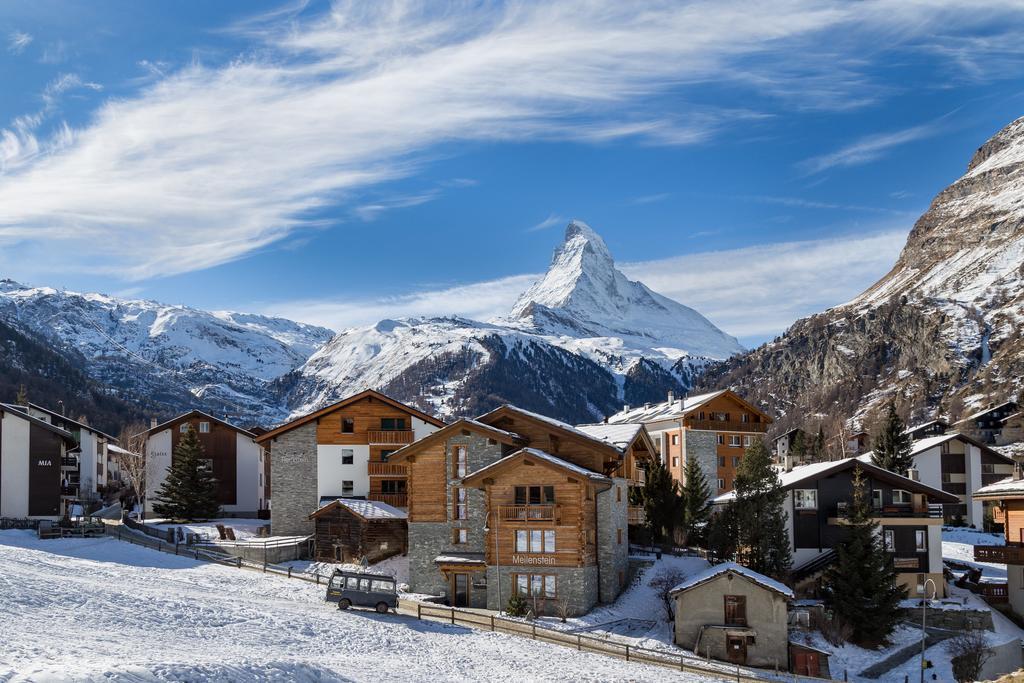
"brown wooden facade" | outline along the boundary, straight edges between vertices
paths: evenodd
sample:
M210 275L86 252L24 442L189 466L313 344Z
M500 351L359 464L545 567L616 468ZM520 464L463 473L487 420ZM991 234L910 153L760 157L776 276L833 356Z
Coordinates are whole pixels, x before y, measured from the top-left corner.
M315 522L314 540L316 560L328 562L359 563L364 559L369 563L375 563L393 556L407 553L408 544L408 528L405 518L382 518L366 517L339 501L335 501L318 509L309 518Z

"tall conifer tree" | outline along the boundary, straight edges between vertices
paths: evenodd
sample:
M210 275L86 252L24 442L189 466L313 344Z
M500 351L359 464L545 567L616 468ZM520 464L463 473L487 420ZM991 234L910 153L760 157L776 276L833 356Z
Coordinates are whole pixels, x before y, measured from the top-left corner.
M219 516L220 508L218 500L218 484L204 456L203 447L194 428L190 426L174 450L171 466L163 483L156 493L157 501L152 508L158 516L170 519L192 520L213 518Z
M681 490L680 509L680 525L686 537L686 545L703 544L706 537L706 525L710 517L709 501L711 494L704 472L695 458L688 458L684 471L684 483Z
M770 454L762 439L758 439L747 448L738 470L735 482L736 497L735 504L737 535L737 562L753 570L779 580L786 580L792 563L789 537L783 505L785 494L775 470L772 466Z
M905 425L896 412L895 405L890 401L885 420L879 433L875 435L872 447L872 462L877 466L904 476L913 465L912 448L912 441L909 435L905 433Z
M679 506L678 487L667 468L656 458L654 462L647 470L645 484L642 490L642 503L648 528L651 535L652 544L662 544L667 539L672 539L675 530Z
M824 579L826 605L841 621L852 629L851 641L862 646L874 648L884 643L900 620L899 602L906 597L906 589L896 583L897 577L891 556L882 545L877 523L873 520L862 470L858 465L853 474L853 500L848 509L844 540L836 546L837 560L826 572Z

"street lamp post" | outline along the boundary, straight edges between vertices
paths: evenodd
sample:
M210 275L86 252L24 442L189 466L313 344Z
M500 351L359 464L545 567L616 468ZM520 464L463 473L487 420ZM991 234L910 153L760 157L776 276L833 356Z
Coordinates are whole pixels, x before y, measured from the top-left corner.
M926 615L928 598L927 597L927 590L928 584L932 584L932 598L934 601L937 591L937 587L934 581L930 578L925 581L923 586L922 609L922 625L921 648L920 679L921 683L925 683L925 674L926 660L925 655L927 634L926 633Z

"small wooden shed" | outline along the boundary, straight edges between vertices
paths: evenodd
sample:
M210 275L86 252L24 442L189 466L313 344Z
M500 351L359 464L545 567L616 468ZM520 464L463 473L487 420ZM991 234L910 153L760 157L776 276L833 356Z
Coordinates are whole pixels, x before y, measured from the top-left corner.
M328 501L322 501L322 505L308 517L314 522L315 560L328 562L359 563L365 558L367 563L375 563L392 556L406 553L408 549L408 535L407 516L404 511L381 502L359 499L340 498Z

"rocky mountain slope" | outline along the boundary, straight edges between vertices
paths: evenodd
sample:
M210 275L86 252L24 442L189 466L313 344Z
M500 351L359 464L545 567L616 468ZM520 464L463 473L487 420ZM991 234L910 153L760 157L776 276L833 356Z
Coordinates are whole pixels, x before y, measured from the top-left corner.
M24 286L9 280L0 281L0 320L12 329L49 347L50 351L89 377L93 383L129 400L151 413L165 414L196 406L221 415L233 415L242 420L272 422L283 418L283 409L267 389L272 381L301 365L312 353L334 335L330 330L277 318L226 312L210 312L140 300L124 300L99 294L85 294Z
M897 262L889 273L853 301L799 321L777 340L716 367L701 380L708 387L730 386L792 418L823 413L848 416L865 423L881 404L893 399L912 420L939 413L955 417L966 407L1020 395L1024 382L1024 121L1024 117L1008 125L977 150L964 176L938 194L925 214L917 221Z
M307 364L280 382L291 410L300 414L360 388L373 387L444 415L476 414L506 401L568 420L592 420L619 409L622 403L662 400L667 390L685 391L711 359L725 359L743 348L692 309L657 294L619 273L605 243L592 229L578 221L570 224L546 274L521 296L507 317L485 322L456 318L385 320L374 326L343 331L308 360Z

